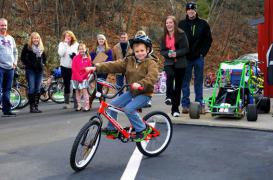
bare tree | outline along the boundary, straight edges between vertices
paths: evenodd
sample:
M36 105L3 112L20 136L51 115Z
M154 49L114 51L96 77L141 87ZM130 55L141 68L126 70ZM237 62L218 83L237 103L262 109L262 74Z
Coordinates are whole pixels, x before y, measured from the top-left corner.
M96 9L97 4L97 0L94 0L93 5L92 16L91 31L91 38L93 41L94 37L95 23Z
M55 2L55 7L56 17L55 22L56 20L55 25L55 33L56 37L59 37L60 35L60 28L59 13L59 1L57 0Z
M4 15L5 4L5 0L1 0L0 2L0 6L1 12L0 17L3 17Z
M131 11L128 21L126 31L128 32L131 27L132 19L133 15L134 17L136 5L137 0L132 0L131 3Z
M31 17L31 10L30 9L27 1L24 1L25 6L28 14L28 19L30 27L30 33L33 29L33 25Z

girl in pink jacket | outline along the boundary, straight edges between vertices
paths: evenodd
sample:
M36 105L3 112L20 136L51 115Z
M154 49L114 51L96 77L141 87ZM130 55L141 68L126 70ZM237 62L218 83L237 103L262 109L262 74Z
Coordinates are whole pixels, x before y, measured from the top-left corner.
M84 98L84 104L83 111L86 112L90 110L89 101L89 95L87 89L89 85L88 80L88 74L90 73L86 73L85 69L86 67L90 67L92 65L90 56L84 43L80 43L78 47L78 55L77 55L73 58L72 65L72 76L71 80L73 88L74 89L76 90L76 95L77 107L76 111L80 111L82 110L81 101L82 95Z

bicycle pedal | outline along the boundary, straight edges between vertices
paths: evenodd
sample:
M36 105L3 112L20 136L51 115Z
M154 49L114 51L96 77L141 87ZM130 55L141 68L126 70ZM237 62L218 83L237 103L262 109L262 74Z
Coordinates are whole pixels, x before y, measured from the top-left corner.
M116 137L112 135L106 135L106 138L109 139L113 140L117 138Z

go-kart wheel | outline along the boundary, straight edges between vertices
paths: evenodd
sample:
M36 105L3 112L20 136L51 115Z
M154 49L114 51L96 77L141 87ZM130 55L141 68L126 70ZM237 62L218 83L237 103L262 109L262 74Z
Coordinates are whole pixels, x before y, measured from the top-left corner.
M200 104L199 102L191 102L189 110L189 115L191 119L199 119L200 117L200 107L201 109Z
M265 113L269 113L270 111L270 98L266 97L263 97L260 102L260 110L261 110Z
M257 111L257 107L256 104L248 104L247 109L247 120L250 121L257 121L258 115Z

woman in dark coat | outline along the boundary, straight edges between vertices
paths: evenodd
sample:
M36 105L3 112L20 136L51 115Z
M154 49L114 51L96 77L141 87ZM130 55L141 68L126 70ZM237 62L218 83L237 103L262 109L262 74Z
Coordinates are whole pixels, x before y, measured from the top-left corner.
M167 87L165 103L168 105L172 105L171 114L176 117L180 116L179 107L180 102L181 98L181 92L182 84L187 64L186 54L188 53L189 49L188 41L186 35L182 29L178 29L176 20L174 16L168 16L165 20L164 32L164 36L162 37L161 48L161 54L165 59L164 65L164 69L167 75Z
M28 85L28 96L30 107L30 113L39 113L43 112L38 109L39 98L40 96L40 90L43 74L44 65L46 62L46 57L44 51L44 47L40 36L37 32L33 32L30 37L28 43L24 45L21 55L21 60L23 64L25 67L25 72L26 78Z

